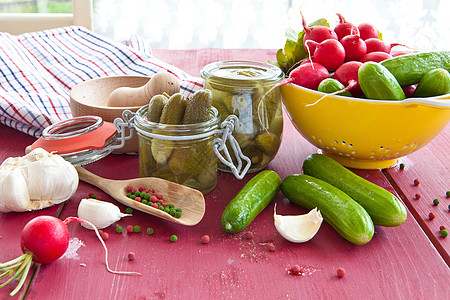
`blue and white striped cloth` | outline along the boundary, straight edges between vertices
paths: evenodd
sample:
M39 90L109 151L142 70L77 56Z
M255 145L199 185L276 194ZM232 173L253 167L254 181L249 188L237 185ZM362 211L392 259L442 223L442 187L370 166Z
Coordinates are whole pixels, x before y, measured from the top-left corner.
M132 41L129 45L110 40L82 27L71 26L37 32L27 33L16 36L0 32L0 122L32 136L39 137L44 128L54 123L71 117L70 102L69 97L71 88L83 81L94 78L116 75L141 75L150 76L158 72L169 71L180 79L182 92L188 96L196 90L203 86L203 79L190 76L181 70L152 56L150 50L142 43Z

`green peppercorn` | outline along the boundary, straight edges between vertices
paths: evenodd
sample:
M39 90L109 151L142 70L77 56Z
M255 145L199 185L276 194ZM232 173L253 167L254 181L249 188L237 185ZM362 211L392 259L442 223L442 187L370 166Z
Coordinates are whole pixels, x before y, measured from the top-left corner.
M130 198L132 194L131 192L128 192L127 195L128 198Z
M444 238L448 236L448 230L444 229L440 231L441 237L445 237Z
M141 203L146 204L149 202L147 200L143 199L141 202Z
M129 207L127 208L126 209L126 213L128 214L132 214L133 213L133 209Z
M433 205L437 206L440 202L439 199L434 199L433 201Z
M180 208L176 208L177 213L178 212L182 212L182 209Z
M446 197L450 197L450 191L447 191L446 193Z
M140 226L137 225L133 227L133 231L136 233L140 232Z
M180 218L182 215L182 213L178 211L176 211L174 217L176 218Z
M151 227L147 228L146 232L147 232L148 235L152 235L154 232L153 228L149 228Z
M90 197L90 198L95 199L98 197L96 194L92 194Z
M122 233L123 229L121 226L117 226L116 229L116 233Z
M172 203L170 203L168 204L169 208L174 208L174 204Z
M137 197L140 197L141 193L140 191L137 191L133 194Z
M170 238L171 242L177 242L178 238L176 235L172 235Z
M174 208L170 208L169 212L171 214L169 215L175 216L176 210Z
M405 164L404 163L400 163L399 167L402 171L405 167Z
M144 199L145 198L147 200L149 200L151 196L151 194L149 193L145 193Z
M149 201L148 200L147 205L151 206L152 204L153 206L153 202Z
M164 209L164 210L166 213L170 213L170 209L167 205Z
M136 197L133 193L130 197L133 201Z

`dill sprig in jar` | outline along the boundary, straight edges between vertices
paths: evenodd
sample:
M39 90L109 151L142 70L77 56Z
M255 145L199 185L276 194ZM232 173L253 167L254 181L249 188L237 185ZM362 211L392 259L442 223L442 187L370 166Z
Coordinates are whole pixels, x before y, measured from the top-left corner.
M238 142L243 154L251 159L250 173L264 168L273 160L280 146L283 127L281 96L279 88L274 86L284 78L284 73L278 67L265 63L249 61L221 61L206 65L201 71L201 76L205 81L204 88L211 90L213 99L212 105L219 111L222 120L231 115L237 116L238 120L233 133L234 137ZM218 167L221 171L229 171L220 161Z

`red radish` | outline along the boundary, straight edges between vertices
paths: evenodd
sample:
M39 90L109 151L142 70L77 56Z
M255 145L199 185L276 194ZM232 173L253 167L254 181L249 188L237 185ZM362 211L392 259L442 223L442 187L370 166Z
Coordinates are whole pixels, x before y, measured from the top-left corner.
M333 39L328 39L319 43L309 40L306 41L306 45L314 44L315 50L313 56L313 61L320 64L325 67L329 71L333 71L337 69L344 61L346 54L345 50L341 43L337 40Z
M417 86L417 84L413 84L411 85L410 85L402 87L403 92L404 91L406 98L410 98L413 97L415 90ZM420 199L420 196L419 197Z
M331 77L327 69L319 63L313 62L314 63L309 63L301 65L295 69L291 72L288 78L280 82L277 86L284 85L284 84L293 83L309 89L317 90L318 86L323 79Z
M372 53L367 53L365 56L360 59L360 62L365 63L363 62L371 61L376 62L380 62L384 60L392 57L389 53L381 52L370 52Z
M109 268L108 261L108 250L97 229L93 224L88 221L73 217L69 217L62 221L60 219L50 216L39 216L28 222L24 227L21 234L21 249L24 254L17 258L5 263L0 263L0 279L9 276L11 276L7 281L0 285L1 288L17 278L21 278L15 289L10 294L11 296L15 295L23 285L33 262L41 264L45 264L53 262L60 258L67 250L69 243L69 233L67 228L67 224L72 221L80 223L84 223L94 228L97 236L105 249L105 255L106 267L109 272L119 274L134 274L141 275L140 273L134 272L113 271Z
M345 86L352 84L354 84L353 81L356 81L356 84L348 91L355 97L360 97L364 95L360 87L358 79L358 71L362 64L363 63L355 61L351 61L343 64L335 71L333 78L339 81Z
M335 32L328 27L326 26L315 26L309 27L307 24L301 11L300 12L300 13L302 17L302 22L304 29L305 33L303 37L303 43L306 50L310 53L314 53L315 47L313 44L310 44L307 49L305 42L308 40L312 40L318 43L319 43L327 39L333 39L337 40L338 38ZM309 52L308 50L309 47Z
M366 54L367 48L365 42L361 39L359 35L348 35L341 39L340 42L343 46L344 47L346 56L345 57L345 61L358 61Z
M337 15L339 18L339 23L335 26L334 31L336 33L339 40L348 35L356 34L360 34L358 29L355 25L351 23L346 21L344 17L341 14L337 13Z
M379 37L378 30L371 24L367 23L363 23L358 25L360 36L363 40L366 40L370 38L377 38Z
M367 53L376 52L383 52L390 53L392 48L396 46L405 46L401 44L395 43L390 44L378 38L370 38L366 40L365 41L367 48Z

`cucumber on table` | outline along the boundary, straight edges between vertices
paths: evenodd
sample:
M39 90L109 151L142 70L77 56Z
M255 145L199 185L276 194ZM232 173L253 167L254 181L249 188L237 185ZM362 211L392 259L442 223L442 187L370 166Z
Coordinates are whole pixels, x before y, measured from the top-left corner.
M251 179L230 202L225 209L222 215L221 222L222 228L229 233L235 233L241 231L247 227L254 219L272 200L278 194L281 181L281 179L276 172L270 170L266 170L260 172Z
M342 191L326 182L308 175L303 175L295 174L285 177L281 184L281 191L290 201L309 210L317 207L326 222L330 225L343 237L350 242L360 245L368 243L372 239L374 232L374 225L368 213L363 207Z
M362 206L368 213L372 219L374 224L387 227L391 227L400 225L404 223L407 217L406 208L396 196L379 186L368 181L357 175L326 155L320 154L312 154L303 162L303 173L318 178L326 182L343 191Z

